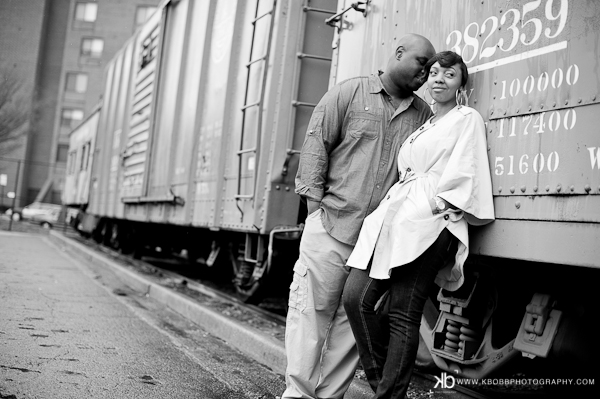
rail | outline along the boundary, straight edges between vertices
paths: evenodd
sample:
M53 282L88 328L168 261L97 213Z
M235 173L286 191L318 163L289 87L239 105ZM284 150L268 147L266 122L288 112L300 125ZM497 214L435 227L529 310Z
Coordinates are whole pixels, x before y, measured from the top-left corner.
M353 9L356 11L361 12L365 18L367 15L367 10L370 0L365 1L358 1L350 5L350 6L329 18L325 20L325 23L331 26L335 27L336 25L341 19L344 14Z

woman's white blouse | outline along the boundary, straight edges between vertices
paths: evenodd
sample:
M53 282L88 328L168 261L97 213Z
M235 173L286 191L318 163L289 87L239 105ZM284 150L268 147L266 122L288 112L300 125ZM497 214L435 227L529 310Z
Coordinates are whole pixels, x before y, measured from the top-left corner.
M457 106L442 118L434 123L427 122L407 138L400 150L398 157L399 182L392 186L378 208L365 219L356 245L347 263L351 267L366 269L372 256L373 260L369 276L376 279L389 279L391 269L412 262L434 243L445 227L460 240L456 258L449 261L439 272L435 281L440 287L454 291L464 283L463 266L468 254L468 223L478 225L489 223L494 219L493 201L484 122L479 113L470 107ZM446 211L434 216L428 200L435 196L441 197L459 209Z

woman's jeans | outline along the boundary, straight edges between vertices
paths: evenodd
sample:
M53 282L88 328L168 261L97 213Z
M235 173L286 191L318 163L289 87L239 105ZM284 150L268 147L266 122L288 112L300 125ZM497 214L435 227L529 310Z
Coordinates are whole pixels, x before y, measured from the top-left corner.
M361 362L369 383L376 394L373 398L404 398L410 382L419 344L419 328L424 305L430 293L435 287L434 279L449 257L456 255L457 239L445 228L436 241L421 256L411 263L392 269L390 279L384 280L373 279L369 277L370 266L367 270L352 269L344 287L343 301L357 345ZM387 317L374 309L384 293L389 290Z

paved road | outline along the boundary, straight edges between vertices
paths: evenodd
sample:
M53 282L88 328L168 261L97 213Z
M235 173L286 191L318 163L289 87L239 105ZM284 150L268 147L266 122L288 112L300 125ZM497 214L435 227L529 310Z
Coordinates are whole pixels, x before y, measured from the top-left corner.
M282 377L243 355L189 321L168 310L164 306L127 288L108 270L91 264L85 265L67 257L45 237L15 233L0 232L0 398L137 398L273 398L283 390L284 384Z

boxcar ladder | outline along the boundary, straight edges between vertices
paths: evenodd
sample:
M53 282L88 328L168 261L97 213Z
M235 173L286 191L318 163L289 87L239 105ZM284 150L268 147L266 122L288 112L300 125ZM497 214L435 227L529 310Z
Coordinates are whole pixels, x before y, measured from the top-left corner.
M317 105L317 103L299 101L298 97L299 93L299 89L298 85L300 80L301 66L302 60L307 59L313 59L332 63L332 57L325 57L313 54L304 53L302 48L299 48L297 55L298 63L296 67L296 82L295 95L296 99L292 101L293 113L288 131L286 146L286 158L281 172L282 176L286 176L288 174L289 164L293 156L300 154L301 150L293 148L294 133L293 122L296 117L296 109L299 107L305 107L314 109ZM306 6L303 6L303 12L306 13L311 12L329 15L335 14L335 11ZM304 18L305 24L307 18Z
M255 16L252 22L253 28L249 62L246 64L247 72L246 92L243 106L240 110L243 112L239 151L236 153L238 157L238 177L237 192L235 196L235 200L246 199L251 199L255 197L257 176L256 168L259 162L262 128L262 112L261 107L264 102L268 70L268 62L270 51L274 26L274 15L277 1L273 0L271 9L259 15L260 7L265 1L257 0L256 7ZM242 170L242 156L249 153L255 153L255 167L252 182L252 189L250 194L241 194ZM268 40L264 54L253 59L256 40L257 22L266 17L271 17L268 35ZM249 102L249 92L251 75L250 69L255 63L263 62L262 81L260 85L260 90L257 101ZM248 127L246 122L247 112L252 107L258 107L256 133L253 147L244 148L244 140Z

